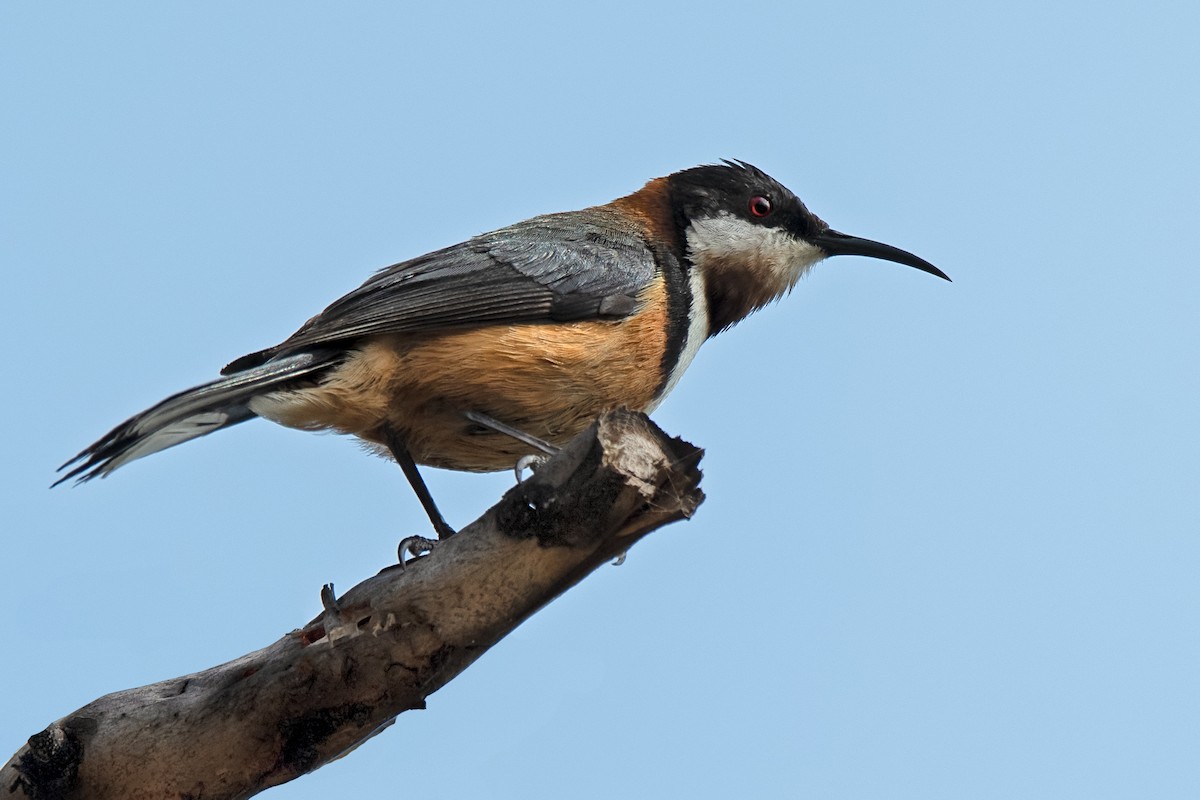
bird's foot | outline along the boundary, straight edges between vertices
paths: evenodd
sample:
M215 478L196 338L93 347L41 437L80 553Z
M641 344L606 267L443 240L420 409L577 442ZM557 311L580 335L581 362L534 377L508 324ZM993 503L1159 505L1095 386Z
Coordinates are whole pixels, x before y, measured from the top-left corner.
M522 483L524 479L523 474L528 469L532 474L547 461L549 457L538 455L530 454L522 457L517 461L514 468L516 480L518 484Z
M440 541L421 536L410 536L400 541L397 549L398 561L401 569L408 563L432 552Z

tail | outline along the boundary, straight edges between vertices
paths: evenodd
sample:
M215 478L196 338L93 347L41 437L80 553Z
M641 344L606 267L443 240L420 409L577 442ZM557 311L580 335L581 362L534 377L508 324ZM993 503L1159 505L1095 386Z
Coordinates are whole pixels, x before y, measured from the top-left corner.
M285 387L298 379L325 370L341 358L342 353L333 351L299 353L267 362L176 394L124 422L60 467L59 472L71 467L53 486L75 478L77 483L104 476L128 462L252 418L257 415L248 406L250 399L267 392Z

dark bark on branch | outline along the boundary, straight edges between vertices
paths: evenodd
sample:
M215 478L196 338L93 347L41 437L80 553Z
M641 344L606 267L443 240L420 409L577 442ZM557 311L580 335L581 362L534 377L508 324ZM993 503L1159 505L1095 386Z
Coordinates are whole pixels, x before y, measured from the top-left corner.
M391 566L329 603L323 615L264 649L198 673L103 697L38 732L0 771L0 798L72 798L136 800L245 798L325 765L390 725L400 712L424 707L426 699L542 606L661 525L690 516L704 497L698 488L700 451L679 439L669 439L643 415L620 411L604 417L470 526L405 568Z

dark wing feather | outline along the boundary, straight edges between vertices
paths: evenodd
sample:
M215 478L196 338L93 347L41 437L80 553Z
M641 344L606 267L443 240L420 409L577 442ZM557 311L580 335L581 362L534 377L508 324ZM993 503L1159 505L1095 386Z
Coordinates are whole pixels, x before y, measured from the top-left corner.
M278 346L243 357L224 368L226 373L254 366L282 353L379 334L421 331L500 324L620 318L636 311L641 291L655 279L655 258L640 233L631 229L625 216L609 208L599 207L579 211L538 217L384 269L353 291L339 299Z

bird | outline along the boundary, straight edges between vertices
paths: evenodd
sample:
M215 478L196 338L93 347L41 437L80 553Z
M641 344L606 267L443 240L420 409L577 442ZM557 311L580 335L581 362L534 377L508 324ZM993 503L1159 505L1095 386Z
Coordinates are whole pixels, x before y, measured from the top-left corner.
M381 269L307 322L281 343L237 358L222 369L219 378L171 396L122 423L60 467L58 483L103 477L135 459L258 417L292 428L348 433L399 464L440 539L453 533L420 475L419 465L475 472L499 471L539 453L553 453L607 410L624 407L651 413L675 387L703 343L788 293L817 263L831 256L864 256L906 265L950 281L944 272L911 252L834 230L779 181L745 161L724 160L652 179L635 192L599 206L538 216Z

